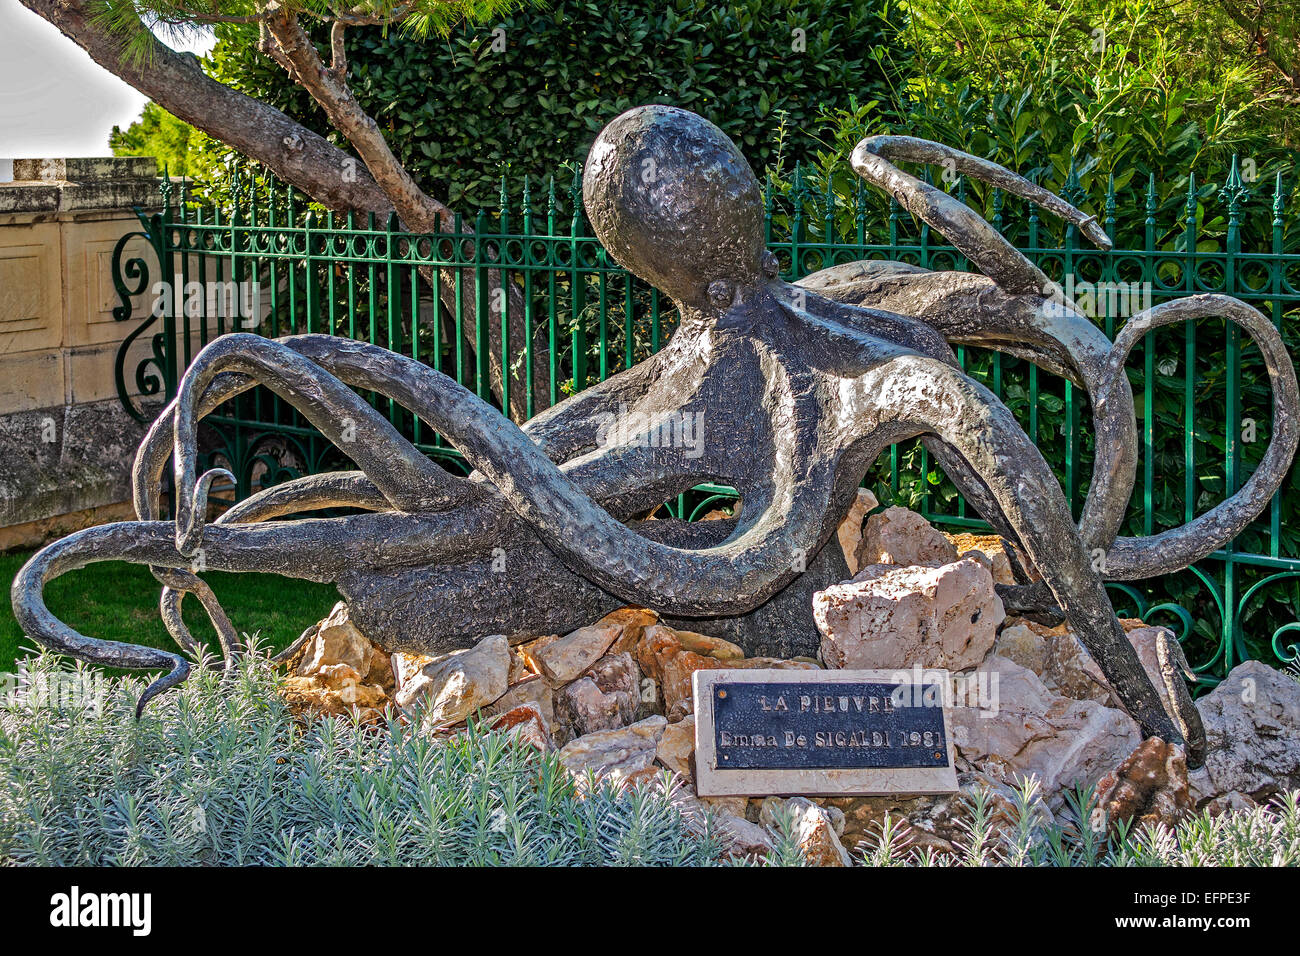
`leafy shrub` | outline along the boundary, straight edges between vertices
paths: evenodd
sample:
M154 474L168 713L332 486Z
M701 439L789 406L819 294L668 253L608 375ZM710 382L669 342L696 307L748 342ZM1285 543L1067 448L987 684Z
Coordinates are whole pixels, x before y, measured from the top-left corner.
M537 184L567 162L582 161L596 132L613 117L633 106L654 102L690 108L715 122L738 142L756 169L775 159L778 118L787 116L791 130L787 147L801 154L815 145L807 133L821 108L846 105L851 94L881 92L885 87L878 47L884 35L881 0L742 0L724 5L696 0L619 0L559 0L544 8L528 7L493 24L462 24L444 38L416 39L401 31L355 29L348 32L350 82L362 106L378 120L397 156L427 192L467 210L495 205L502 172L517 180L528 174ZM282 68L252 51L246 28L222 27L208 68L218 79L274 105L326 133L323 116L300 87L285 82Z

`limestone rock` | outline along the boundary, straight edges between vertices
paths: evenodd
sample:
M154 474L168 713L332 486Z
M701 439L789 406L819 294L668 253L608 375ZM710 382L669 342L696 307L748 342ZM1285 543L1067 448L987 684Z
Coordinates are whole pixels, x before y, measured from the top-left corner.
M722 661L733 661L743 659L746 654L742 648L731 642L699 633L674 629L673 636L683 649L695 653Z
M1207 756L1205 768L1209 781L1210 796L1215 797L1237 791L1260 802L1280 792L1300 788L1300 683L1284 673L1258 661L1246 661L1234 668L1223 682L1197 702L1207 736Z
M375 648L356 628L350 619L346 602L338 602L327 617L317 625L315 636L310 640L298 669L299 676L304 676L318 672L323 667L336 664L346 664L360 675L367 675Z
M282 695L291 711L298 715L351 717L355 715L367 724L382 724L385 719L384 711L390 700L378 686L361 683L355 670L345 665L332 665L323 677L315 675L305 677L294 675L285 678L281 688Z
M587 674L556 692L555 703L555 717L565 739L625 726L634 721L639 703L640 672L629 653L606 656L592 666Z
M281 692L292 711L301 715L359 716L367 723L382 723L395 689L391 662L388 654L372 644L351 624L346 603L339 602L325 619L312 627L295 653L282 663L290 672Z
M485 638L472 648L458 651L423 662L416 670L410 665L423 659L405 663L402 669L411 675L400 683L395 702L404 709L410 709L420 698L428 698L427 719L435 726L457 723L501 697L506 692L510 658L510 649L505 635L493 635ZM395 655L400 659L407 655Z
M546 722L536 705L529 703L524 703L508 710L493 719L489 726L491 730L507 732L515 738L544 752L551 749L551 742Z
M1185 754L1181 748L1155 737L1144 740L1115 770L1104 776L1097 785L1096 805L1105 815L1107 826L1113 834L1122 821L1131 821L1133 825L1158 823L1173 828L1193 811Z
M680 710L685 702L692 699L692 676L695 671L705 669L775 669L790 670L795 669L812 670L819 669L816 665L805 662L762 657L739 660L720 660L681 649L663 664L660 688L666 712L670 719L681 719L673 714L674 709Z
M1008 623L1002 629L997 638L992 653L1006 658L1042 677L1046 669L1047 657L1047 638L1026 623Z
M729 666L728 663L681 649L664 664L662 675L661 690L666 712L670 711L684 699L692 698L692 675L696 670L707 669L719 669Z
M532 674L541 675L542 671L538 656L543 649L559 639L559 635L549 635L536 638L512 648L512 652Z
M858 488L853 502L848 513L837 529L837 538L849 569L850 574L856 574L859 569L857 554L863 535L863 526L867 513L879 507L879 501L872 492L865 488Z
M671 723L665 728L657 749L656 758L661 765L689 780L694 778L693 760L695 748L695 718L692 714L675 723Z
M958 560L957 550L949 539L936 529L921 515L902 507L894 506L867 518L856 557L859 570L871 565L886 564L906 566L947 564Z
M727 856L747 858L762 858L774 848L768 830L744 817L746 800L739 797L739 805L721 803L715 798L698 798L684 786L671 794L672 802L682 815L683 822L687 830L697 835L704 834L706 817L711 815L714 825L714 835L722 838Z
M1259 805L1248 796L1237 791L1231 791L1208 801L1202 809L1212 817L1220 816L1227 813L1246 812L1255 808Z
M1046 665L1042 675L1044 683L1049 689L1063 696L1078 700L1091 700L1104 704L1113 704L1113 695L1109 685L1098 664L1073 632L1064 630L1046 639ZM1160 687L1162 682L1156 681L1156 686Z
M554 703L554 690L551 685L539 676L533 676L509 687L507 691L487 708L487 712L490 716L503 714L521 705L531 705L537 709L548 731L555 726Z
M621 633L621 628L616 624L600 622L596 624L582 627L539 648L534 656L541 674L553 683L560 684L575 680L606 653Z
M816 593L813 600L814 621L822 635L822 658L830 668L868 668L943 667L957 672L980 664L996 641L998 626L1006 616L989 571L975 560L964 559L936 567L899 567L877 564L865 567L851 580Z
M628 606L614 611L599 620L596 624L617 626L620 630L619 636L610 650L610 654L627 653L635 654L636 648L641 639L645 629L658 622L658 614L654 611L638 606Z
M608 777L618 785L635 779L635 775L650 768L655 758L657 748L667 722L664 717L656 715L625 727L592 733L569 742L557 753L561 763L572 775L581 776L590 769L598 778Z
M1037 775L1051 807L1060 807L1065 789L1079 783L1092 784L1127 757L1142 740L1137 724L1122 711L1091 701L1074 700L1051 692L1033 672L1005 658L993 656L974 674L995 707L955 706L952 711L952 731L960 763L1003 783L1013 784L1018 776Z
M996 584L1013 585L1017 583L1013 570L1009 552L1012 546L999 535L978 535L967 533L945 535L962 558L969 555L986 564Z
M804 797L793 797L784 800L778 797L769 797L763 802L760 814L761 823L775 831L781 826L783 817L789 832L797 841L809 864L813 866L852 866L852 860L840 841L836 828L836 820L831 811ZM844 818L841 812L839 818L841 832Z
M638 643L635 655L638 664L643 674L657 682L662 682L664 664L683 649L676 637L676 633L673 629L663 625L654 625L644 629L644 633Z
M1142 665L1153 684L1166 713L1174 713L1173 705L1161 674L1158 652L1159 642L1163 635L1173 656L1171 663L1184 673L1190 670L1184 651L1172 633L1168 628L1145 626L1126 628L1126 636L1133 646Z

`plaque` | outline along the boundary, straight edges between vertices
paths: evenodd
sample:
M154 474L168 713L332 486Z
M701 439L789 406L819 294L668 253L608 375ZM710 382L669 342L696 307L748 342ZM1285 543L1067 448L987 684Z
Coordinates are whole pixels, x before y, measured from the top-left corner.
M696 781L699 796L802 794L807 795L937 793L957 790L945 689L946 671L813 670L698 670L692 675L696 716Z

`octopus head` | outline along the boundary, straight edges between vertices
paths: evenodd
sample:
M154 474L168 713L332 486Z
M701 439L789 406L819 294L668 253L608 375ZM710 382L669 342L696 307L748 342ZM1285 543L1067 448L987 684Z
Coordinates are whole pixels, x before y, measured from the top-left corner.
M774 272L775 260L764 245L762 196L756 176L736 146L718 127L692 112L673 107L650 105L631 109L608 123L591 146L584 175L584 200L589 218L602 244L620 264L686 306L710 312L722 312Z

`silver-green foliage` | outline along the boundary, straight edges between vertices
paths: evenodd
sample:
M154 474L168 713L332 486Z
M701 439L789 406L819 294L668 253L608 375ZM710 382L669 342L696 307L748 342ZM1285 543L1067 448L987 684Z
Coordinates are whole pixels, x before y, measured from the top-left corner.
M0 711L0 863L57 865L434 864L705 864L718 858L721 847L710 835L691 835L664 787L644 787L620 793L604 786L582 796L556 760L498 734L472 730L448 743L397 725L372 730L345 719L324 719L305 726L292 717L274 690L275 677L263 657L251 655L231 679L204 669L137 723L131 714L142 685L136 680L108 680L102 712L44 707ZM54 672L58 664L48 657L29 661L32 677Z
M372 729L337 717L303 724L288 711L276 691L277 678L262 655L253 653L229 679L202 668L177 692L159 701L138 724L132 714L143 683L133 679L106 679L102 710L29 706L0 709L0 865L353 865L357 864L538 865L700 865L719 861L725 851L714 820L697 812L685 818L668 779L624 791L570 778L554 757L476 728L448 741L396 724ZM1019 788L1010 827L997 819L990 793L969 793L955 854L916 847L905 821L888 818L856 852L856 862L879 866L1137 866L1300 865L1300 793L1285 795L1272 805L1213 817L1202 813L1175 828L1142 826L1108 837L1096 814L1094 794L1080 789L1050 823L1032 779ZM788 814L779 813L768 865L800 865L805 861ZM60 673L58 661L45 654L26 662L33 684Z
M1300 791L1284 794L1269 804L1213 816L1203 810L1176 827L1163 825L1119 826L1112 834L1097 811L1094 791L1086 787L1067 793L1065 805L1052 823L1045 822L1036 780L1030 778L1017 788L1013 818L1009 826L997 821L990 793L978 789L966 797L966 812L959 824L962 833L952 853L937 853L933 848L914 845L905 823L889 817L858 850L858 861L877 866L1100 866L1300 866Z

